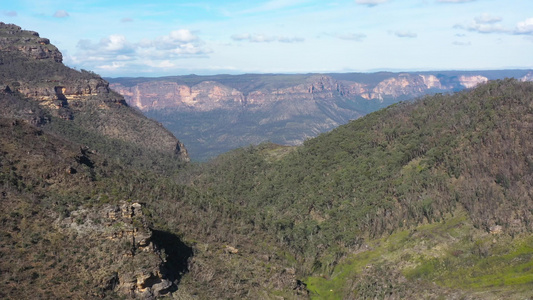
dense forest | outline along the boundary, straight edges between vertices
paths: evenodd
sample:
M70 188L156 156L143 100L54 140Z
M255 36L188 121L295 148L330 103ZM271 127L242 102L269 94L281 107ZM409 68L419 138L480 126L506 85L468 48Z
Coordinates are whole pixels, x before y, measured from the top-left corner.
M67 124L69 138L77 137L95 150L80 152L79 147L53 133L54 126L45 126L43 131L16 121L3 121L2 186L6 210L3 214L4 241L11 241L11 247L3 246L3 274L12 274L6 280L28 288L57 276L68 283L77 280L76 272L62 272L66 266L75 270L92 267L73 264L89 251L91 245L83 246L86 252L72 249L68 235L62 238L63 242L51 242L47 225L55 218L66 217L81 207L96 209L107 203L128 199L145 202L151 211L154 228L176 234L195 250L189 261L189 271L181 280L179 294L207 298L227 297L253 298L269 290L282 294L305 297L305 283L320 287L328 283L313 277L327 278L346 265L350 258L384 237L398 235L407 230L412 234L427 224L442 224L459 219L470 227L469 254L484 260L498 254L490 251L499 244L476 244L478 238L498 228L512 240L503 239L507 243L522 242L531 232L533 161L531 139L533 111L533 85L512 80L489 82L475 90L449 95L437 95L391 106L308 141L302 147L289 147L267 144L235 150L207 163L157 169L135 161L135 154L123 153L125 159L114 158L112 146L83 133L83 129ZM367 281L391 273L402 278L416 275L385 265L387 269L357 279ZM340 298L357 297L363 281L344 287ZM420 295L416 285L402 284L399 290L389 290L396 295ZM60 264L47 254L59 251L72 251L62 255L66 262ZM68 293L75 296L98 284L89 282ZM4 296L13 297L22 291L18 287L4 292ZM71 167L79 171L70 176L62 171ZM382 287L365 291L369 296L382 291ZM225 254L228 246L239 250L238 254ZM432 287L434 296L443 293L439 286ZM169 155L164 165L171 166L174 159ZM49 116L51 125L63 121ZM530 255L531 244L527 244L526 255ZM12 234L15 229L29 234ZM467 258L458 253L454 258Z
M365 239L378 237L421 224L439 222L459 208L465 209L474 226L488 232L496 226L501 226L506 233L513 235L531 231L533 151L531 142L533 114L532 84L505 80L488 83L474 90L451 95L440 95L398 104L369 115L306 142L302 147L288 148L267 144L241 149L221 156L208 164L198 166L186 181L189 190L184 199L199 206L206 219L221 224L202 224L206 233L211 227L232 229L221 236L231 240L232 235L253 237L267 233L271 242L289 250L299 262L298 267L303 274L330 270L342 257L363 245Z

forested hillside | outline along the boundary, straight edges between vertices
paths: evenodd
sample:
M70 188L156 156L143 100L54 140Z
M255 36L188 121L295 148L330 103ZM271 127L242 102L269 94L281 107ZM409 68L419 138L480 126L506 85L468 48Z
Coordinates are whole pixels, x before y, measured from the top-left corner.
M474 89L450 95L439 94L393 105L293 147L267 143L231 151L205 163L188 163L178 141L163 128L130 109L118 95L106 89L104 80L89 72L72 72L87 89L77 93L64 74L57 54L45 41L40 45L55 55L43 58L25 57L16 48L2 49L0 112L0 295L1 299L114 299L118 298L231 299L527 299L533 297L531 286L533 282L533 84L510 79L491 81ZM24 74L4 71L19 65L58 69L56 83L43 73L26 81ZM39 37L10 24L5 34L30 36L29 43Z
M462 226L471 226L470 243L480 243L477 255L488 257L495 254L485 242L487 233L491 232L508 236L529 236L532 229L533 187L533 84L505 80L487 83L471 91L423 98L411 103L400 103L366 116L306 142L302 147L288 148L268 144L238 150L221 156L212 162L198 167L198 173L190 176L188 183L192 191L183 196L199 207L199 211L208 222L194 225L211 234L222 232L225 241L238 241L237 245L249 243L251 239L263 244L272 244L288 250L300 275L331 274L338 263L367 247L369 242L402 230L415 230L420 225L446 223L460 213ZM358 287L343 286L344 298L358 293ZM518 273L531 278L530 270L526 265ZM532 253L531 243L527 245L523 260ZM420 263L419 259L408 262L412 267ZM523 278L517 283L524 284L532 281ZM468 257L456 254L461 258L467 263ZM392 294L399 295L400 290L392 290ZM406 271L400 268L394 272Z

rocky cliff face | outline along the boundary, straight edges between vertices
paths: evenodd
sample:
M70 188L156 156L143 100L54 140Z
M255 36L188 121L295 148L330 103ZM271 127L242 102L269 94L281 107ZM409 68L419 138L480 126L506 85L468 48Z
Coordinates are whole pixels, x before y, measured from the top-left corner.
M188 161L187 151L183 144L175 138L172 134L157 123L147 119L129 107L123 97L109 88L109 83L96 74L85 70L79 71L68 68L62 64L62 55L56 47L50 44L48 39L40 38L37 32L23 30L16 25L0 23L0 90L3 94L30 99L39 105L40 109L53 116L71 121L86 130L114 139L120 140L137 145L155 152L171 153L181 160ZM19 110L15 109L11 112L4 110L1 114L6 116ZM36 126L40 124L35 117L28 116Z
M242 93L234 89L215 82L206 81L190 87L173 82L143 82L136 86L129 88L114 85L114 89L118 91L128 99L130 105L143 110L158 108L162 109L179 107L192 108L199 111L209 110L217 108L221 108L234 103L243 104L244 100Z
M62 54L56 47L50 44L50 40L46 38L40 38L38 32L22 30L21 27L11 24L6 24L0 21L0 51L17 51L33 59L49 59L59 63L62 63Z
M110 264L94 265L90 268L98 271L93 275L101 284L100 297L112 291L125 296L140 299L152 299L172 292L177 290L177 282L187 266L187 260L192 254L192 250L185 247L180 258L171 257L174 252L169 253L163 246L165 241L159 240L158 231L151 230L151 224L144 212L144 205L136 202L131 203L123 201L116 205L105 205L97 210L84 208L75 211L65 218L58 218L55 223L56 229L67 234L74 233L86 243L99 244L90 253L95 257L104 257L111 262ZM177 243L176 248L184 247ZM172 262L179 261L178 265ZM173 237L176 241L178 237Z
M177 81L158 80L141 82L132 86L127 86L118 82L114 82L110 85L112 89L123 95L128 103L144 111L173 108L190 109L197 111L206 111L218 109L233 109L250 105L265 105L279 101L312 100L352 99L357 98L382 102L386 99L412 98L420 96L432 91L450 91L460 88L471 88L481 83L488 81L487 77L479 75L462 75L457 78L443 82L436 75L401 73L373 84L344 80L337 80L333 76L323 75L316 75L308 76L303 82L287 87L280 88L273 86L262 88L257 88L250 91L240 90L215 81L208 80L192 85L181 83L178 76Z
M136 107L149 116L161 122L176 135L183 139L191 150L193 158L203 160L237 147L269 141L285 145L299 145L306 139L346 123L365 114L399 101L411 99L433 93L447 93L473 87L497 76L491 73L464 72L418 73L329 74L294 75L183 76L148 79L131 79L123 78L111 79L110 88L123 95L129 105Z
M110 93L109 85L105 80L90 72L85 71L79 72L72 70L68 71L64 71L64 74L52 74L47 78L39 78L33 74L29 74L28 80L10 81L5 79L20 79L19 72L29 71L33 71L45 64L51 64L56 69L62 65L62 55L60 51L45 38L40 38L38 32L22 30L19 26L11 24L0 23L0 51L6 54L12 54L12 57L5 57L6 62L1 65L12 63L14 59L13 55L21 55L30 61L36 61L33 69L31 65L21 66L24 70L12 70L11 78L3 74L4 79L3 88L18 92L27 97L40 101L54 107L49 102L56 100L78 100L97 95Z
M533 81L533 72L529 72L521 78L519 79L522 81Z

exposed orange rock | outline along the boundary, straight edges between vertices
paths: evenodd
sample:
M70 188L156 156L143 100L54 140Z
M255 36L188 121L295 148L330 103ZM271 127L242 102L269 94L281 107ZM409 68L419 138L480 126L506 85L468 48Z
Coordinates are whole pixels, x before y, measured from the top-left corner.
M237 89L212 80L207 80L190 86L182 83L162 80L155 80L141 82L133 86L125 86L119 83L112 83L109 87L124 96L127 102L143 111L158 109L179 108L191 109L195 111L208 111L216 109L242 107L249 105L262 106L280 101L321 100L360 98L381 101L386 98L417 97L425 94L432 90L452 90L455 86L449 83L442 83L437 76L430 74L417 74L406 73L393 75L375 84L371 84L344 80L337 80L328 75L311 75L300 83L289 86L278 87L272 86L258 88L246 91ZM487 77L479 76L468 76L464 75L459 77L455 85L469 88L487 81Z

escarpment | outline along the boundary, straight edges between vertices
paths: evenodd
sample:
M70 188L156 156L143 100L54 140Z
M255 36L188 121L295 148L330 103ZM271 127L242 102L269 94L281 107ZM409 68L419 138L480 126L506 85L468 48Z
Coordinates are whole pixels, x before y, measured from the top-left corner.
M207 77L203 81L201 77L194 83L186 83L178 77L141 81L132 86L120 79L113 79L110 87L124 96L127 102L143 111L178 108L196 111L206 111L218 109L234 109L254 105L262 106L281 101L345 101L354 100L358 98L373 101L382 102L386 99L390 101L396 99L414 98L435 91L452 91L465 88L470 88L487 81L487 77L480 75L463 75L452 78L430 74L398 73L376 82L372 83L341 79L337 79L335 75L308 75L293 84L273 84L253 87L249 86L233 86L231 78L219 82ZM239 81L235 75L234 81ZM265 83L270 79L264 79Z
M153 78L110 78L110 88L123 95L129 105L136 107L147 115L159 121L184 141L191 150L194 159L204 160L235 148L268 141L284 145L298 145L309 138L330 130L369 113L400 101L404 101L430 94L441 93L446 94L473 87L488 80L512 76L531 81L531 71L525 70L503 71L462 71L353 73L339 74L257 74L198 76L194 75Z
M148 216L146 214L147 209L143 203L121 201L114 205L105 205L97 209L90 209L84 208L71 212L67 218L58 218L55 223L56 229L65 234L75 234L87 244L94 244L99 246L90 248L87 254L96 258L83 272L93 273L93 280L100 283L95 295L103 297L112 292L125 296L140 299L151 299L168 294L177 290L177 285L183 273L187 271L188 260L192 255L192 249L184 244L174 235L153 229Z
M59 63L61 63L63 58L62 54L54 45L50 44L50 40L46 38L41 38L37 32L22 30L19 26L12 24L6 24L0 21L0 50L17 51L33 59L49 59Z
M0 87L3 97L13 97L28 100L38 105L31 108L32 114L26 114L31 123L37 125L45 124L30 115L35 114L46 114L53 117L70 121L84 130L113 139L139 146L149 151L173 155L179 160L184 161L190 160L184 145L158 123L148 119L133 109L129 107L123 97L109 88L109 83L93 72L84 70L78 71L63 65L61 52L46 39L40 37L36 32L23 30L18 26L10 24L0 23ZM19 114L20 110L16 107L3 104L4 108L2 115L12 118L14 114Z

